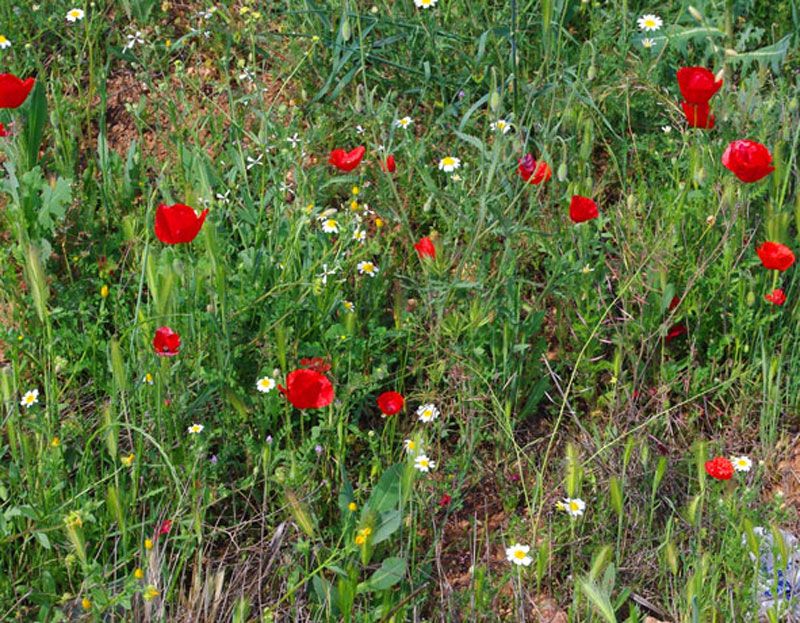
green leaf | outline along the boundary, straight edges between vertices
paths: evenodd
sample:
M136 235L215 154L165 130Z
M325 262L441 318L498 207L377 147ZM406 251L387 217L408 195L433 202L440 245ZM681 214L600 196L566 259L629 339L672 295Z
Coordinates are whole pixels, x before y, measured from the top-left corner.
M400 528L402 516L400 510L395 509L381 514L381 522L374 530L371 537L370 542L373 546L386 540L395 532Z
M66 213L66 206L72 201L71 186L71 181L60 177L48 185L44 184L42 191L42 203L37 218L39 225L51 232L57 221L61 221L64 217Z
M371 511L376 513L380 513L397 508L400 497L401 479L403 466L399 463L390 467L386 470L373 490L365 507L365 511Z
M366 583L365 590L377 590L375 591L385 590L400 582L405 574L406 568L406 563L404 558L398 557L391 557L384 560L381 566L370 578Z
M51 550L51 544L49 539L47 535L43 532L34 532L34 536L41 546L47 550Z

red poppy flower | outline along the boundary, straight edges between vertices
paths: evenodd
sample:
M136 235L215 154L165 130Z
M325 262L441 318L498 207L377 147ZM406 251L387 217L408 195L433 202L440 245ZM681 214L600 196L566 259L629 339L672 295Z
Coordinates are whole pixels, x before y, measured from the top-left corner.
M5 124L0 123L0 138L9 136L10 132L8 130L4 125Z
M404 404L404 397L396 391L387 391L378 396L377 401L378 406L384 416L389 416L397 414L402 408Z
M570 219L575 223L579 223L594 219L599 216L597 205L592 199L577 195L573 195L570 203L569 212Z
M12 109L17 108L26 100L32 89L35 82L35 78L30 78L23 80L12 74L5 74L0 74L0 108Z
M711 477L718 480L728 480L734 475L734 467L731 461L724 457L716 457L709 461L705 462L705 472Z
M765 268L772 270L784 271L790 267L795 261L795 255L788 247L780 243L767 241L757 248L756 251L761 261Z
M723 154L722 159L722 164L731 171L742 181L746 183L752 183L758 181L774 171L772 164L772 157L767 147L757 142L745 139L741 139L730 143Z
M395 159L393 155L389 155L384 162L381 162L381 170L385 172L392 173L396 172L396 164Z
M157 329L153 341L153 346L157 355L170 357L177 355L180 347L180 337L178 333L174 332L171 328L165 326Z
M530 184L538 185L550 179L552 175L552 171L547 163L543 161L538 162L533 158L532 154L526 154L523 158L519 160L518 171L521 178Z
M696 104L685 101L681 104L688 125L693 128L706 129L712 129L715 124L715 116L710 113L710 106L706 103L700 104Z
M167 244L189 243L197 236L208 214L207 208L198 216L192 207L178 203L170 206L162 204L157 207L155 218L155 234L160 241Z
M315 357L311 358L302 358L300 361L300 366L304 368L310 369L320 373L325 373L331 369L331 363L324 358L320 357Z
M172 525L172 520L167 519L162 521L160 525L156 536L160 536L168 534L170 532Z
M691 104L707 104L711 98L721 87L723 83L722 80L717 81L713 72L703 67L683 67L677 71L677 79L681 93L686 101Z
M680 302L680 298L677 296L673 296L668 306L668 311L672 311L677 308Z
M451 502L452 499L450 495L445 493L441 497L438 503L439 506L443 508L448 507Z
M777 306L782 306L786 300L786 296L783 290L778 288L773 290L772 292L765 295L765 300Z
M329 157L329 163L344 172L350 172L358 166L365 155L366 149L364 146L359 146L347 153L344 149L339 148L332 150Z
M680 322L669 329L665 339L668 342L676 338L686 334L688 331L685 325Z
M295 407L299 409L313 409L322 408L331 404L334 398L334 389L332 384L326 376L312 369L300 368L289 373L286 380L286 387L279 385L278 389L289 401Z
M413 245L421 260L422 259L427 257L435 260L436 254L436 250L432 240L428 237L422 237L418 242Z

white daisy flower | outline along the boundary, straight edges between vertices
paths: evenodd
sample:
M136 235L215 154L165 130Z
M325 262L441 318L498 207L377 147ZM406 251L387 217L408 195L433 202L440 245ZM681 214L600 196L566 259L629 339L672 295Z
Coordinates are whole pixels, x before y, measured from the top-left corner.
M750 458L746 456L731 457L731 461L734 467L735 471L740 472L749 472L752 467L752 462Z
M20 405L29 408L34 404L38 403L38 399L39 393L38 389L34 389L26 392L23 396L20 402Z
M410 127L414 123L412 117L406 116L399 119L396 119L393 123L394 127L399 128L406 129ZM379 149L383 148L382 144Z
M500 132L503 134L507 134L512 128L511 124L507 121L503 119L498 120L490 124L490 129L495 132Z
M339 232L338 222L334 218L329 218L322 221L322 231L329 234L335 234Z
M414 0L414 3L417 8L425 9L434 7L439 0Z
M357 134L362 134L365 132L365 128L362 127L364 126L358 125L357 125L355 129Z
M564 500L559 502L556 504L557 508L566 512L573 517L578 517L584 514L586 506L585 502L581 499L577 498L564 498Z
M272 378L265 376L257 380L256 386L258 391L262 393L268 393L276 387L276 381Z
M195 423L188 427L188 433L193 435L201 433L204 429L204 428L203 424Z
M449 156L443 158L439 161L438 168L443 171L449 173L450 173L461 167L461 163L460 158Z
M652 49L656 44L655 40L651 38L643 38L641 41L642 46L646 49Z
M4 35L0 35L0 49L6 49L11 47L12 45L10 41Z
M416 456L414 460L414 466L417 470L421 472L428 473L431 469L435 469L436 464L432 461L425 454L421 454Z
M530 550L530 546L517 543L505 549L506 551L506 560L518 566L527 566L531 565L533 560L528 554Z
M378 267L371 261L362 261L357 264L357 269L359 273L363 275L365 274L371 277L375 277L379 271Z
M411 454L415 453L417 451L416 442L411 439L405 439L403 443L406 453Z
M640 30L651 32L658 31L662 27L663 23L662 19L658 16L654 14L646 14L637 19L637 23Z
M78 21L84 18L85 12L81 9L77 8L73 8L67 12L66 17L67 21L73 23Z
M356 242L363 243L366 239L366 232L367 231L358 229L354 231L353 236L353 240L358 241Z
M355 304L350 301L344 300L343 302L342 300L342 305L347 313L354 313L355 311Z
M296 147L297 145L301 143L301 140L296 132L291 137L287 137L286 141L290 143L292 147Z
M438 417L440 413L437 407L432 403L422 405L417 408L416 413L418 420L424 423L428 423L433 421Z
M147 372L144 376L142 380L143 384L153 385L154 383L153 375L149 372Z
M672 126L668 125L666 125L661 128L663 133L667 134L671 133L672 129Z

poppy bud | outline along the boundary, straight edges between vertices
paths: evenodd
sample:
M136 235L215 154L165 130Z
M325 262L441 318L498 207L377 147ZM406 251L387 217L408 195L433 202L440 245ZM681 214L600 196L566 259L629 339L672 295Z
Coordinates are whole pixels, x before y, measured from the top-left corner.
M703 19L702 15L695 7L690 5L688 8L688 11L695 20L701 23L702 23Z
M490 95L489 100L490 109L494 112L498 111L500 107L501 101L500 95L497 91L493 91Z
M344 13L341 26L341 33L343 41L348 42L351 36L351 29L348 14Z
M746 304L748 307L752 307L755 303L756 298L754 293L753 291L749 291L746 296L746 301L745 299Z
M559 166L557 170L557 179L562 182L565 182L567 179L568 168L566 162L562 162Z
M593 62L589 67L588 71L587 72L587 80L592 81L596 76L596 67Z

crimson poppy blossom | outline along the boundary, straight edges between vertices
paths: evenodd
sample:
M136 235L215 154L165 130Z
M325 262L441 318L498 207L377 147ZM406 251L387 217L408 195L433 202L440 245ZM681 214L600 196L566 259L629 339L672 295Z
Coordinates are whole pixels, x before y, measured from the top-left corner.
M744 183L753 183L770 174L775 168L772 164L772 155L766 146L757 142L746 139L741 139L730 143L723 154L721 161L724 166L736 175Z
M157 329L153 341L153 346L157 355L170 357L178 354L181 343L179 334L168 327L164 326Z
M377 397L377 403L379 408L384 416L389 416L397 414L403 407L404 403L404 398L400 393L393 391L389 391L381 394Z
M450 495L446 493L444 493L441 497L438 503L439 507L446 508L450 504L452 499Z
M326 376L312 369L302 368L288 373L285 387L279 384L278 389L289 401L295 407L299 409L315 409L322 408L331 404L334 398L334 389L332 384Z
M162 521L160 525L156 536L162 536L167 534L170 532L172 525L172 520L167 519Z
M668 311L672 311L677 308L680 302L680 298L677 295L672 297L668 306Z
M786 295L782 289L776 288L771 292L765 295L765 300L777 306L781 306L785 303L786 299Z
M732 462L727 458L718 456L711 460L706 462L704 466L707 474L711 477L718 480L727 480L731 479L734 473L734 468Z
M597 204L590 198L577 195L572 195L569 211L570 219L575 223L580 223L597 218L599 215Z
M422 259L427 258L436 259L436 249L431 239L427 236L422 238L416 243L414 244L414 248L417 252L421 260Z
M687 334L688 330L684 324L678 323L670 328L664 340L668 342L674 339L683 335Z
M205 220L209 210L206 209L198 216L194 209L186 205L178 203L170 206L163 204L159 205L156 211L154 227L155 234L160 241L166 244L190 243L197 236Z
M320 373L325 373L331 369L331 363L324 358L320 357L314 357L310 358L302 358L300 361L300 366L304 368L310 369Z
M552 171L547 163L543 161L538 162L533 158L532 154L526 154L523 158L518 160L518 173L523 180L533 185L538 185L550 179L552 175Z
M335 149L331 151L328 163L345 172L349 172L355 169L361 163L367 149L363 146L359 146L348 152L340 148Z
M22 105L30 93L34 85L35 81L33 77L23 80L12 74L4 73L0 75L0 109L15 109Z
M686 101L691 104L708 104L709 100L713 97L723 84L722 80L717 81L714 73L706 68L693 66L694 67L682 67L677 72L677 79L681 93Z
M381 170L385 172L392 173L396 172L396 164L394 156L390 154L385 160L381 162Z
M4 125L5 124L0 123L0 138L9 136L10 132L9 131Z
M785 245L776 242L766 241L756 249L756 251L764 267L771 270L785 271L795 262L795 254Z
M712 129L715 124L715 116L710 113L710 108L707 103L697 104L685 101L681 103L687 123L690 127L702 129Z

